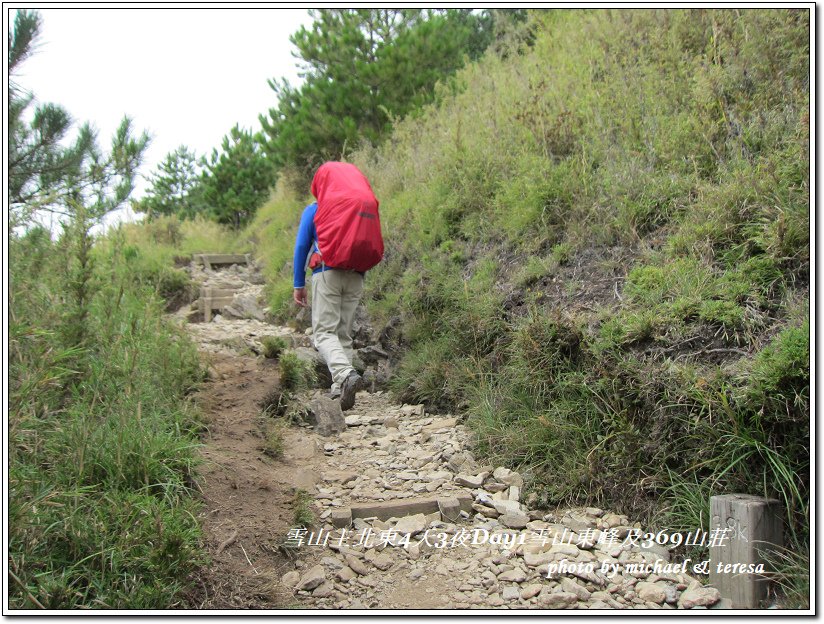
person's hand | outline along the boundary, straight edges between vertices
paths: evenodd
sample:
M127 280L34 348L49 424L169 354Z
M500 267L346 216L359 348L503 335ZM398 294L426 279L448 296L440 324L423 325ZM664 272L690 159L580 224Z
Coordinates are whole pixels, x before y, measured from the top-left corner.
M305 287L294 288L293 297L294 301L301 307L307 307L307 296Z

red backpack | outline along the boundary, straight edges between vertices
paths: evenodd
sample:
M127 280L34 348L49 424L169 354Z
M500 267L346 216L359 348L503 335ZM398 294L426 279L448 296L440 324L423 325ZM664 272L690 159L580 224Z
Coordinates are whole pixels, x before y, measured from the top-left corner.
M381 262L384 251L378 208L379 204L366 177L352 164L337 162L327 162L322 165L315 174L311 187L311 192L317 200L318 207L314 218L318 247L325 265L340 269L364 272Z

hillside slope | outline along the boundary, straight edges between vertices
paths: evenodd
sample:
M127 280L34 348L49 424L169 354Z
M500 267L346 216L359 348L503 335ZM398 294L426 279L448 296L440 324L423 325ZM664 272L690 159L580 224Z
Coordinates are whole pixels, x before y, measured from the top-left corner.
M484 451L492 458L532 474L534 490L545 503L610 503L626 513L655 513L663 527L687 530L706 524L710 493L738 491L775 496L786 502L791 537L804 545L808 529L809 471L809 11L799 10L699 10L667 11L542 11L531 15L528 36L504 43L441 89L436 104L399 123L391 139L379 149L361 149L352 160L366 172L379 196L387 247L386 260L368 276L367 304L374 323L398 362L393 388L403 400L465 411ZM301 204L285 184L251 228L272 255L272 310L285 312L290 291L289 254Z

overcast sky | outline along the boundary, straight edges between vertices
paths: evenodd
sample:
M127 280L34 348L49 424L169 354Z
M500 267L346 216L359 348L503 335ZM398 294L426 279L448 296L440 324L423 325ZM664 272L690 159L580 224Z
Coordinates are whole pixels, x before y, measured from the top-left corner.
M225 9L200 7L184 9L112 8L71 9L53 8L39 9L43 19L39 49L21 67L16 79L21 86L34 93L38 101L59 103L79 122L90 121L99 129L101 145L109 146L112 133L125 114L133 118L136 130L147 130L152 138L141 172L146 177L166 155L183 143L199 156L209 154L236 123L245 128L260 129L258 115L277 105L275 95L267 83L268 78L287 78L293 85L299 82L297 62L288 36L312 21L305 9ZM143 182L135 196L142 196Z

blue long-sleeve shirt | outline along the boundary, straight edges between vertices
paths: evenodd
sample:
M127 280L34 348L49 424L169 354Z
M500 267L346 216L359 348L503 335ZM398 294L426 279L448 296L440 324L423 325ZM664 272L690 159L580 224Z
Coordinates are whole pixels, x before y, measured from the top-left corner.
M315 202L305 207L303 211L296 238L294 257L293 263L294 267L294 288L301 288L305 286L306 278L306 271L309 257L312 252L317 250L316 242L317 236L314 223L314 219L317 209L317 203ZM313 274L320 272L323 268L319 267L313 270Z

